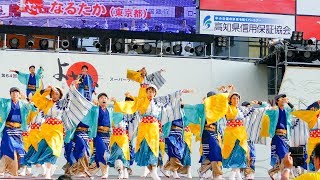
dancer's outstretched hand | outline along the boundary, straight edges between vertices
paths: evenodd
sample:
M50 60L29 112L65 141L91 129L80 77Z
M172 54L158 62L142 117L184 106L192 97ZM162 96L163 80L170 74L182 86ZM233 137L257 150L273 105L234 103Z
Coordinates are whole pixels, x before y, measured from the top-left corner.
M115 103L117 101L115 97L112 97L110 100Z
M184 89L183 88L182 93L193 93L194 91L190 89Z

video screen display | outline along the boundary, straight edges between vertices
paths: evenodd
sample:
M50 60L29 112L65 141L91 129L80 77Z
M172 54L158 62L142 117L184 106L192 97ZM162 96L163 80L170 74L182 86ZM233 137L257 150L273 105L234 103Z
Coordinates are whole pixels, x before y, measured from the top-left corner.
M248 12L262 13L283 14L295 14L296 8L296 0L200 0L200 9L205 10L226 11Z
M196 29L196 0L162 0L160 1L148 0L85 0L27 0L0 0L0 24L23 26L50 27L73 28L85 28L106 29L117 30L140 31L162 32L181 33L195 33Z
M297 16L296 19L296 31L299 31L304 32L304 39L307 39L315 37L315 38L319 40L320 38L320 16L316 17L317 16Z

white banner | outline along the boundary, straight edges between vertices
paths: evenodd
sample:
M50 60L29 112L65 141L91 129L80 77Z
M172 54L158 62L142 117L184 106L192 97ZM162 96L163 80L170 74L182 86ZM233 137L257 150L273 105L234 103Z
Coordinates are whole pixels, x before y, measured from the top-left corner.
M231 12L209 11L200 11L200 34L210 34L228 36L236 36L255 37L278 38L290 38L292 33L295 29L295 17L290 15L261 14L255 13L245 13Z
M314 102L319 100L320 98L320 82L319 78L320 74L319 68L303 67L292 67L288 66L286 69L281 85L279 94L280 93L285 93L293 104L299 109L304 109L308 106L312 104Z
M43 82L46 86L50 84L61 87L66 90L67 86L81 71L81 66L85 64L89 67L89 73L98 85L96 89L97 94L105 91L109 97L115 97L119 100L124 100L124 93L128 91L134 94L138 94L139 84L126 78L126 70L129 69L137 70L145 66L149 74L162 68L166 71L162 73L166 81L165 85L160 89L158 96L171 93L177 90L186 88L195 90L193 94L183 95L183 103L190 104L202 103L202 99L208 91L215 90L219 86L227 84L234 84L236 88L237 92L241 93L241 101L260 100L267 100L267 70L265 66L257 66L252 63L205 59L177 58L161 57L131 56L88 54L84 54L37 52L11 51L7 50L5 51L0 51L0 59L3 62L0 67L0 82L1 86L0 97L9 98L9 89L14 86L19 87L24 94L27 87L18 82L16 74L8 71L12 68L22 72L28 72L29 65L35 65L37 70L41 65L44 69L43 76ZM268 168L268 161L261 161L269 158L270 149L265 146L257 147L257 166L256 175L260 177L267 177L267 170L263 168ZM192 146L192 172L193 176L197 176L197 170L201 164L198 163L199 157L199 143L194 142ZM63 174L61 167L66 163L63 156L57 160L57 174ZM139 176L143 171L134 164L133 169L134 176ZM112 168L110 174L116 173ZM96 99L97 95L92 98Z
M297 14L300 15L311 15L320 16L320 1L318 0L297 0Z

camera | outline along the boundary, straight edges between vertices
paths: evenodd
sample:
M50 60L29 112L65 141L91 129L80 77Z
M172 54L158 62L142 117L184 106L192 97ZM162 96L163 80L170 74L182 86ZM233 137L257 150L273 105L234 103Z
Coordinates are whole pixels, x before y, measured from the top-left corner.
M293 159L293 166L297 167L298 166L303 166L305 162L304 157L304 151L303 147L290 147L289 150L290 153L291 151L291 156Z

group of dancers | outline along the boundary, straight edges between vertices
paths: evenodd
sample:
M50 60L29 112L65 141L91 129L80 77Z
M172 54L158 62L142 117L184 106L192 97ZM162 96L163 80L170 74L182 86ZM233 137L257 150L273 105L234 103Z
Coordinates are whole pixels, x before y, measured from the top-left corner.
M41 67L35 72L35 66L29 66L29 74L14 70L9 71L17 73L19 81L26 85L26 95L14 86L10 90L10 99L0 98L0 130L2 137L0 149L0 173L6 177L31 175L31 166L36 167L32 173L34 177L41 175L50 180L56 168L56 163L64 146L64 155L67 162L63 167L65 174L80 177L91 177L99 173L104 180L108 178L110 167L114 167L118 172L120 179L128 179L132 172L131 167L135 161L138 166L144 167L143 177L151 176L155 180L160 180L158 169L166 178L172 176L177 179L182 175L191 178L191 151L193 135L200 144L201 166L198 171L200 177L205 178L207 174L214 179L223 179L223 173L222 168L232 168L229 179L242 179L244 174L245 179L254 179L255 167L255 144L266 144L266 138L271 137L271 162L272 168L269 172L270 178L277 178L280 173L282 160L288 152L290 145L289 141L295 141L290 134L297 126L307 128L309 132L297 131L300 137L305 137L307 142L305 164L304 169L313 170L312 153L315 145L320 142L320 129L319 107L320 101L315 102L305 110L295 110L285 94L280 94L275 97L276 106L270 106L267 102L255 101L240 103L241 97L233 85L221 86L216 92L209 91L201 104L185 104L182 99L182 94L193 92L188 89L183 89L164 96L157 96L158 90L167 82L162 75L163 69L148 75L145 67L138 70L127 70L127 78L140 84L140 89L135 96L128 92L124 94L124 101L119 101L103 92L97 95L97 100L92 100L92 94L96 93L92 77L88 73L88 66L83 65L78 80L74 80L64 95L63 89L49 85L45 89L42 82L44 69ZM168 160L164 164L163 157L168 154Z

